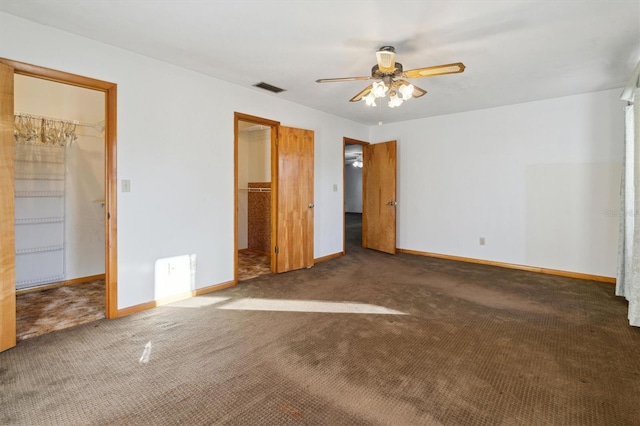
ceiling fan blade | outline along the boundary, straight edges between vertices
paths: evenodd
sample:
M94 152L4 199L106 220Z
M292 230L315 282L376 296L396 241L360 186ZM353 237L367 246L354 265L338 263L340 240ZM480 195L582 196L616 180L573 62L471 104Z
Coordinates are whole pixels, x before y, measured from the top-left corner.
M428 92L414 85L413 98L417 98L422 96L426 94Z
M417 78L435 76L448 74L459 73L463 72L466 68L464 64L460 62L456 63L434 66L405 71L402 75L405 78Z
M428 92L414 85L412 85L414 88L412 95L412 97L417 98L422 96L426 94ZM397 89L404 85L408 85L412 84L405 80L397 80L393 82L393 87Z
M354 77L336 78L320 79L316 80L317 83L336 82L354 81L365 80L369 80L372 78L369 76L365 76L361 77Z
M352 98L351 97L350 102L357 102L359 101L370 92L373 87L373 85L369 85L364 89Z

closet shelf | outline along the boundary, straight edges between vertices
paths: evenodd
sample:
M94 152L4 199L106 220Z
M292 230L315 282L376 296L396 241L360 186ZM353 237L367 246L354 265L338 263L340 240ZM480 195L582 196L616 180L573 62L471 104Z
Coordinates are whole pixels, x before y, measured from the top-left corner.
M43 197L64 197L64 191L15 191L15 198L22 198Z
M60 223L64 222L64 217L43 217L39 218L20 218L15 220L15 224L18 225L41 224L54 223Z
M16 288L21 289L25 287L31 287L63 281L65 277L64 275L55 275L51 276L45 277L29 280L16 281Z
M18 255L30 254L48 252L59 251L64 250L64 246L63 245L59 245L57 246L50 246L30 248L18 249L15 250L15 254Z
M53 180L60 181L65 180L64 174L47 174L25 173L15 173L15 180Z
M29 163L34 164L32 163L43 164L64 164L66 159L62 158L40 159L21 159L17 158L14 162L21 163Z

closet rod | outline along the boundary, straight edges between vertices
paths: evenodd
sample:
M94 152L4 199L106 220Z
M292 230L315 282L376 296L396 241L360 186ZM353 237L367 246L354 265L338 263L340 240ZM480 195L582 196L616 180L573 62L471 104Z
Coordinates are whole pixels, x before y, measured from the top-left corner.
M271 192L271 188L239 188L238 190L244 191L255 192Z
M29 113L15 112L14 115L17 116L25 117L29 118L42 120L42 119L74 124L81 126L90 127L97 127L98 125L102 125L102 123L95 122L89 122L74 120L65 119L47 116L31 114Z

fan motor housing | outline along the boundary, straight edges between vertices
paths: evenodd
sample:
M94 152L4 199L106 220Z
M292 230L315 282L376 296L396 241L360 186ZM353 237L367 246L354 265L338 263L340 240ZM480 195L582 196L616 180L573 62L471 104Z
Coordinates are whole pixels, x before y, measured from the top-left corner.
M383 72L379 70L379 66L377 64L372 67L372 69L371 74L372 78L380 79L386 76L398 76L403 73L403 68L401 63L395 62L394 70L395 71L391 73Z

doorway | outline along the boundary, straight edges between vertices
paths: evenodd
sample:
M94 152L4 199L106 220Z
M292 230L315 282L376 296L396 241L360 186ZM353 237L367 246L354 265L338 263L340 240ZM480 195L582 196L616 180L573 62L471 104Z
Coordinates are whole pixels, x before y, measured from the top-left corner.
M105 315L108 319L118 317L117 300L116 187L116 108L117 86L112 83L1 58L0 60L0 155L0 214L0 352L16 345L16 296L15 205L14 133L14 75L18 74L103 92L105 103L104 157L104 223Z
M238 181L237 194L237 212L238 216L237 229L238 248L237 252L238 260L238 281L243 281L263 275L271 273L271 198L272 186L271 163L271 127L264 124L258 124L248 121L239 120L237 124L238 128L237 141L237 177Z
M346 253L349 247L362 247L362 226L363 204L363 172L364 166L363 147L370 144L366 142L344 137L343 140L343 165L344 169L343 173L344 179L343 185L344 203L343 251Z
M239 257L239 193L243 188L239 185L242 181L239 176L240 130L243 126L261 125L269 128L270 150L270 183L262 182L254 192L261 192L270 187L269 252L270 272L281 273L314 266L314 132L310 130L286 127L275 121L236 112L234 116L234 160L235 164L234 183L234 282L238 283Z
M235 157L235 238L234 269L234 283L274 272L274 260L272 256L274 244L274 227L271 211L274 204L276 189L272 186L274 148L279 122L239 113L235 113L234 121Z

